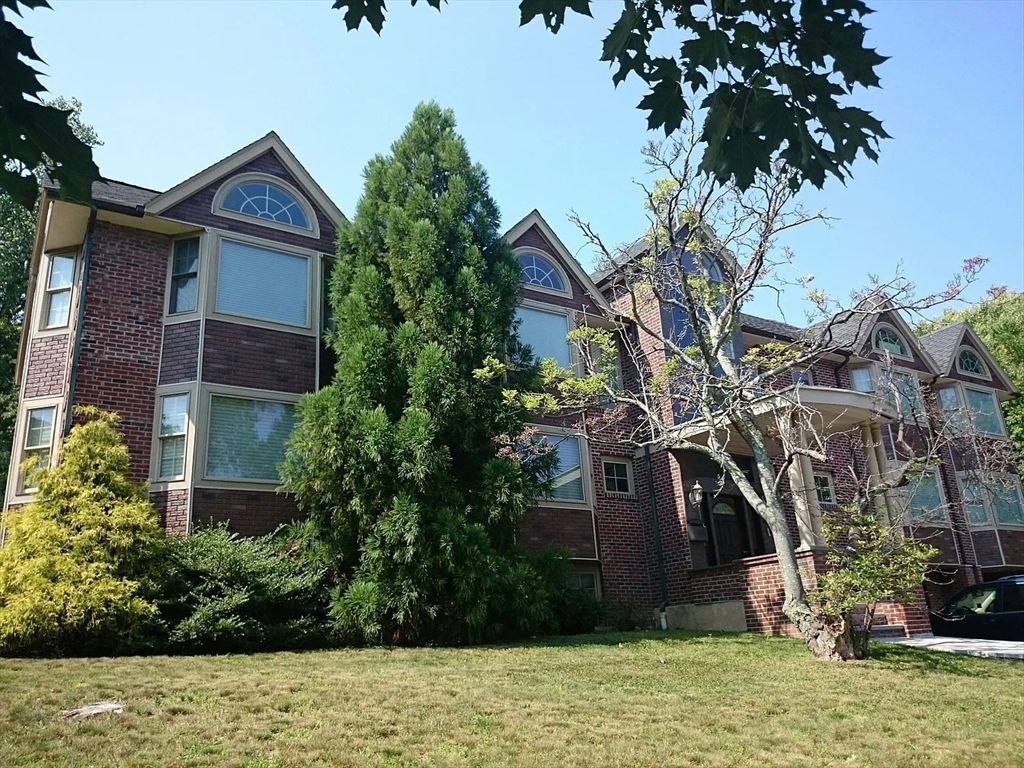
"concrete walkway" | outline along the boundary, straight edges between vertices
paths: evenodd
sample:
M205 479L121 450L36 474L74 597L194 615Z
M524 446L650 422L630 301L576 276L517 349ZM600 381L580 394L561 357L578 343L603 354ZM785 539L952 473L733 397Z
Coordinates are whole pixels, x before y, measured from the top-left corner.
M1024 660L1024 642L948 637L941 637L930 634L922 634L907 638L876 638L872 641L892 643L923 649L986 657Z

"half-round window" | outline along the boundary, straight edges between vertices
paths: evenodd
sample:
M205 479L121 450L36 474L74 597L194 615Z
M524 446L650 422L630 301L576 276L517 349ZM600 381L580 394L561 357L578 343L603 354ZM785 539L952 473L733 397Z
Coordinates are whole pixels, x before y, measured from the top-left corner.
M710 282L717 283L722 283L722 273L717 261L704 254L703 259L703 267L707 274L707 278Z
M309 217L304 207L294 195L277 184L262 180L247 180L239 183L229 190L220 205L221 209L302 229L311 230Z
M902 337L893 329L887 326L882 326L875 331L873 347L877 350L904 357L909 357L908 348Z
M522 281L527 284L534 285L556 291L567 292L565 281L557 267L548 259L534 252L527 251L518 254L522 270Z
M988 378L989 374L986 366L979 356L972 350L968 348L960 349L957 361L958 370L962 373L974 376Z

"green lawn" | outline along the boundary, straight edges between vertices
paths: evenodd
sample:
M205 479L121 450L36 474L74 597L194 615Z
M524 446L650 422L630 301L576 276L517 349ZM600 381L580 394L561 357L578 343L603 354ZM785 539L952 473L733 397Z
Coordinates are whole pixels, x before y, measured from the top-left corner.
M798 642L757 636L632 633L565 638L519 646L442 649L363 650L212 657L170 657L0 661L0 766L292 766L853 766L1024 766L1024 663L956 656L875 645L876 660L839 666L813 660ZM60 710L112 697L126 703L126 713L71 723L53 719Z

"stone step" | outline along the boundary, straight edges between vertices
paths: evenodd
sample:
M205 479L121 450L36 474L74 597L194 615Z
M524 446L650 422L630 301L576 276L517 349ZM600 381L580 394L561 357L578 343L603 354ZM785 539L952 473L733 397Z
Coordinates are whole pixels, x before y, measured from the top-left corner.
M906 631L904 625L900 623L892 624L872 624L871 633L872 638L893 638L906 636Z

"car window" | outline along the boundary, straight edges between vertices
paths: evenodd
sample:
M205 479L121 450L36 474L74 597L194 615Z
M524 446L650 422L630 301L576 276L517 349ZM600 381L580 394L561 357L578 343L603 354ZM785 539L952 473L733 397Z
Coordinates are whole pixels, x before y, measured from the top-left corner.
M1007 582L1003 586L1003 599L1002 612L1011 612L1024 611L1024 583Z
M993 586L973 590L950 603L947 610L954 612L961 610L968 610L977 614L989 614L995 611L996 605L997 587Z

